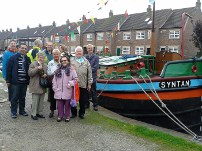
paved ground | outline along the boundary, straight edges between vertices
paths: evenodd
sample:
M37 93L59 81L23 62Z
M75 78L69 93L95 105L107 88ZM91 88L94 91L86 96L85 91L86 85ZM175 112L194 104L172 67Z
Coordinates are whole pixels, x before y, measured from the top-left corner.
M48 118L49 110L49 106L48 102L45 102L44 111L45 119L40 119L37 121L32 120L30 117L26 117L20 116L16 119L11 119L10 116L9 104L6 100L7 96L5 90L5 82L2 86L2 81L0 78L0 103L0 112L0 151L74 151L137 151L147 151L158 150L158 146L152 142L148 142L144 140L124 133L119 131L112 131L101 126L98 126L86 124L80 118L72 119L69 123L61 122L56 122L56 117L52 119ZM27 94L26 110L30 113L31 99L30 94ZM88 119L88 114L93 111L88 110L86 116Z

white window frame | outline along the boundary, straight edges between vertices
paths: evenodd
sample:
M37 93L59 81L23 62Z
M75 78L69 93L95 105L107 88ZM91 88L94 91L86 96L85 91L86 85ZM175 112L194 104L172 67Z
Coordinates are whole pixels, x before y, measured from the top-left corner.
M122 46L121 54L130 54L130 46Z
M167 46L160 46L160 51L166 51L166 47ZM161 50L164 49L165 49L165 50Z
M144 55L145 53L144 46L136 46L135 49L135 54L138 55Z
M169 39L179 39L180 37L180 30L178 29L176 30L169 30Z
M131 32L123 32L123 40L130 40L131 38Z
M151 38L152 31L150 30L148 30L148 39L152 39Z
M97 33L97 40L103 40L104 38L104 33Z
M144 39L145 39L145 31L136 31L136 39L138 40L141 39L139 40Z
M93 35L91 34L87 34L87 41L92 41L93 39Z
M74 55L75 51L76 46L70 46L70 53L72 54L73 53Z
M169 51L179 53L179 46L168 46L168 49Z
M103 52L104 50L103 46L97 46L96 48L96 52Z

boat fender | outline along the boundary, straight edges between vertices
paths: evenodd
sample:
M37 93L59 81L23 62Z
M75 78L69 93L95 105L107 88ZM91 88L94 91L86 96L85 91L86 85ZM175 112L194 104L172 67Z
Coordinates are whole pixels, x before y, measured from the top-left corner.
M193 65L192 68L192 72L195 73L196 73L198 69L196 65Z

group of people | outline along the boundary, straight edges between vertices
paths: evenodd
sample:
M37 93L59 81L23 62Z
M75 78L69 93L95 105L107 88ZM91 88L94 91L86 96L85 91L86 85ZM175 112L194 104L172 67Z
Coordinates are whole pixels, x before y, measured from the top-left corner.
M93 51L93 45L89 44L87 46L87 54L83 55L83 49L81 46L77 46L75 50L75 57L70 57L68 54L66 45L60 45L59 49L53 49L53 45L52 42L46 42L46 49L42 50L43 42L39 39L35 39L33 49L27 51L27 45L21 42L19 45L18 51L16 51L16 43L14 40L10 41L8 48L5 52L3 56L3 65L2 74L7 84L8 90L8 100L10 101L11 115L12 118L17 118L17 113L23 116L29 116L25 110L25 103L27 88L29 85L29 91L32 95L31 116L32 120L38 120L38 118L45 118L43 112L45 93L48 92L48 100L50 103L50 111L49 118L52 118L56 109L58 110L57 119L58 123L63 119L67 122L78 115L82 119L84 119L85 111L86 108L89 107L89 100L92 99L93 107L94 111L98 111L98 106L96 90L96 86L97 72L99 64L99 58ZM74 99L75 87L75 83L77 83L80 95L79 96L79 112L76 106L71 106L71 100ZM49 81L50 85L47 89L39 84L42 77ZM19 113L18 111L19 106Z

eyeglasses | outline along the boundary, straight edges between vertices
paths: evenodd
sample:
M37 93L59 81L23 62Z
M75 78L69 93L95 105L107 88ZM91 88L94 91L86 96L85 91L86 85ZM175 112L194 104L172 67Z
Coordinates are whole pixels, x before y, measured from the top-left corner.
M68 60L61 60L61 62L66 62Z

